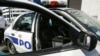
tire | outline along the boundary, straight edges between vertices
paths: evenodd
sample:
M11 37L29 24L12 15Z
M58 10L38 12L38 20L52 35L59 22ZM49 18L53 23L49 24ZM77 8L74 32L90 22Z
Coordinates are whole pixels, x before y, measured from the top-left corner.
M7 42L7 46L8 50L10 53L11 54L16 54L17 52L12 42L8 40Z

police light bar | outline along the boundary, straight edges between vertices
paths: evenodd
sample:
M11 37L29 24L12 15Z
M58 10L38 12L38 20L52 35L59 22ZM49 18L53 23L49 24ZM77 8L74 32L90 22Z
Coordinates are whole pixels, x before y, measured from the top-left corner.
M66 7L67 5L67 0L34 0L34 2L35 2L42 5L42 6L49 7Z

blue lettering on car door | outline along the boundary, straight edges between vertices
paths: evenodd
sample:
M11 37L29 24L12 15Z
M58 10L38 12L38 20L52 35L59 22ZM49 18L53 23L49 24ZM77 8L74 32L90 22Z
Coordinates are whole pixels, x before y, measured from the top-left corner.
M12 36L8 36L12 41L13 43L19 45L19 46L23 46L28 49L31 49L32 47L30 43L30 42L22 40L23 39L19 39Z
M25 46L25 48L30 49L31 49L31 45L28 41L24 41L20 39L19 42L20 47L21 46Z

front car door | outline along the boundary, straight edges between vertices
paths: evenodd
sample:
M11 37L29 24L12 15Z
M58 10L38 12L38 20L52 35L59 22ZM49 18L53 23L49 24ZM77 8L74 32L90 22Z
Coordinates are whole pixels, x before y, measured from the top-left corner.
M12 31L11 35L15 37L17 40L18 38L18 42L17 44L15 40L12 40L15 42L13 42L15 46L17 51L20 52L27 52L32 51L33 46L32 45L32 37L33 39L32 35L33 37L32 26L34 18L34 12L32 13L27 13L18 18L18 19L12 27L12 29L11 33ZM12 39L13 39L13 38L12 37Z

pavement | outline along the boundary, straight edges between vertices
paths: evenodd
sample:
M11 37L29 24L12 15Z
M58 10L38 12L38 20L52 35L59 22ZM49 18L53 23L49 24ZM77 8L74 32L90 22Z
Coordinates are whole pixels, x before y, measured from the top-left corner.
M7 56L9 53L6 46L2 44L0 46L0 56Z
M83 49L74 50L72 51L68 51L60 53L59 54L61 54L60 56L67 56L65 55L68 53L72 53L72 55L67 55L70 56L100 56L100 43L99 41L96 47L93 51L87 51ZM3 56L1 55L6 56L8 53L9 55L9 53L6 46L4 45L0 45L0 56ZM56 56L59 55L58 56L60 55L57 54L57 55L56 55L56 53L55 54L51 54L52 56ZM50 55L45 55L47 56L51 55L49 54ZM43 56L45 56L44 54Z

